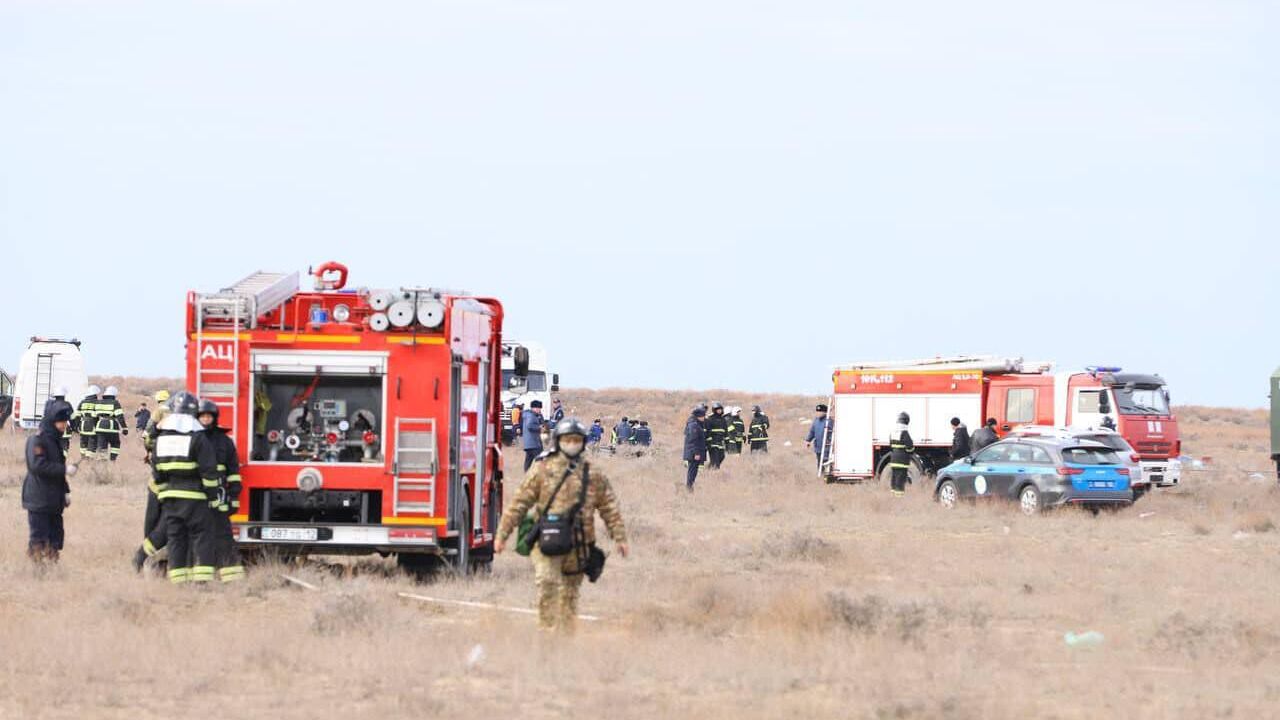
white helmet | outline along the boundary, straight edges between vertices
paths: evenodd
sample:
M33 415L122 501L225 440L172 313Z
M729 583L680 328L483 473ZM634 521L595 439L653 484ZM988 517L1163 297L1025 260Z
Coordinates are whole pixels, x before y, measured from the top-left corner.
M114 397L118 395L118 388L115 386L108 386L104 392L104 396Z
M65 398L69 392L67 386L63 385L57 388L54 394L55 397L61 397Z
M86 391L86 396L96 396L101 393L101 389L96 385L90 385Z

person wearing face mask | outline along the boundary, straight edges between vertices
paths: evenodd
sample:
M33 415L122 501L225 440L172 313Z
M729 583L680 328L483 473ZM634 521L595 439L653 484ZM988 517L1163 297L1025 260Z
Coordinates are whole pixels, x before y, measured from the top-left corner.
M617 498L609 481L603 473L590 467L583 457L589 429L575 418L567 418L556 424L552 434L552 449L534 467L503 514L495 537L494 552L503 553L508 539L529 511L533 509L540 533L529 554L534 567L539 625L542 630L570 633L574 630L582 578L591 571L588 566L592 557L598 557L602 568L604 554L595 547L595 515L600 514L618 551L625 559L629 554L626 531ZM553 543L552 529L563 542Z

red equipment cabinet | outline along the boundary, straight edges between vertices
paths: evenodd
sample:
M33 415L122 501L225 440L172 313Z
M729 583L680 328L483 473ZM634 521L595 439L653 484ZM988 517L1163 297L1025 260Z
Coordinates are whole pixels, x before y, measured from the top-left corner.
M1155 485L1173 485L1179 482L1181 449L1176 419L1170 410L1164 382L1159 376L1121 373L1119 368L1092 368L1085 371L1053 373L1051 363L1024 363L1020 358L962 357L914 361L862 363L837 369L833 375L833 393L831 401L832 432L824 441L825 456L821 472L830 481L867 479L886 473L890 439L899 411L911 415L909 429L917 449L911 470L913 478L930 473L951 462L948 452L954 435L949 420L957 416L973 433L989 418L997 419L997 432L1002 436L1021 424L1069 427L1102 427L1107 417L1139 454L1145 476Z
M202 398L216 401L238 447L244 491L232 525L243 550L251 552L273 547L287 554L394 554L402 565L422 571L447 561L464 572L491 559L494 534L502 509L502 462L497 424L500 410L500 362L503 310L499 301L456 292L412 287L392 291L345 288L347 267L328 262L314 271L316 290L301 291L298 274L256 273L230 288L212 294L189 293L187 311L187 385Z

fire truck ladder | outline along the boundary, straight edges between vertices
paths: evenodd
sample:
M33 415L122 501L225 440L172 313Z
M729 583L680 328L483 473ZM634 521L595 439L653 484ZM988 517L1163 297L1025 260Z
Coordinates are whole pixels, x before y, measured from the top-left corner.
M833 438L832 430L834 421L834 396L828 402L829 414L828 412L828 419L823 432L821 461L819 469L819 477L826 478L830 477L833 467L833 456L832 452Z
M432 513L435 503L435 477L437 473L436 436L436 427L434 418L397 418L395 422L395 460L393 466L393 515L398 516L402 513ZM409 500L401 496L408 492L428 494L427 500ZM417 477L404 477L407 473Z
M43 419L45 405L53 395L53 372L54 354L39 354L37 360L35 385L33 389L33 406L29 415L33 419Z
M231 410L231 437L238 437L239 407L239 395L237 388L240 367L239 353L242 329L256 329L260 316L277 308L296 293L299 287L299 274L269 273L260 271L217 293L196 295L196 394L203 400L210 400ZM230 367L205 367L205 350L212 341L224 347L228 342L231 350ZM215 359L225 362L226 357L218 357L215 352Z

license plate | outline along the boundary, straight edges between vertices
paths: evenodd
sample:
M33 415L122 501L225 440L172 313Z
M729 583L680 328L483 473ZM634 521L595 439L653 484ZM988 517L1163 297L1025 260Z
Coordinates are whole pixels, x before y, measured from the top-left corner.
M1110 482L1102 481L1092 481L1088 484L1092 488L1109 488L1113 487L1114 483Z
M279 528L265 527L261 529L261 540L289 541L316 541L318 538L318 529L314 528Z

